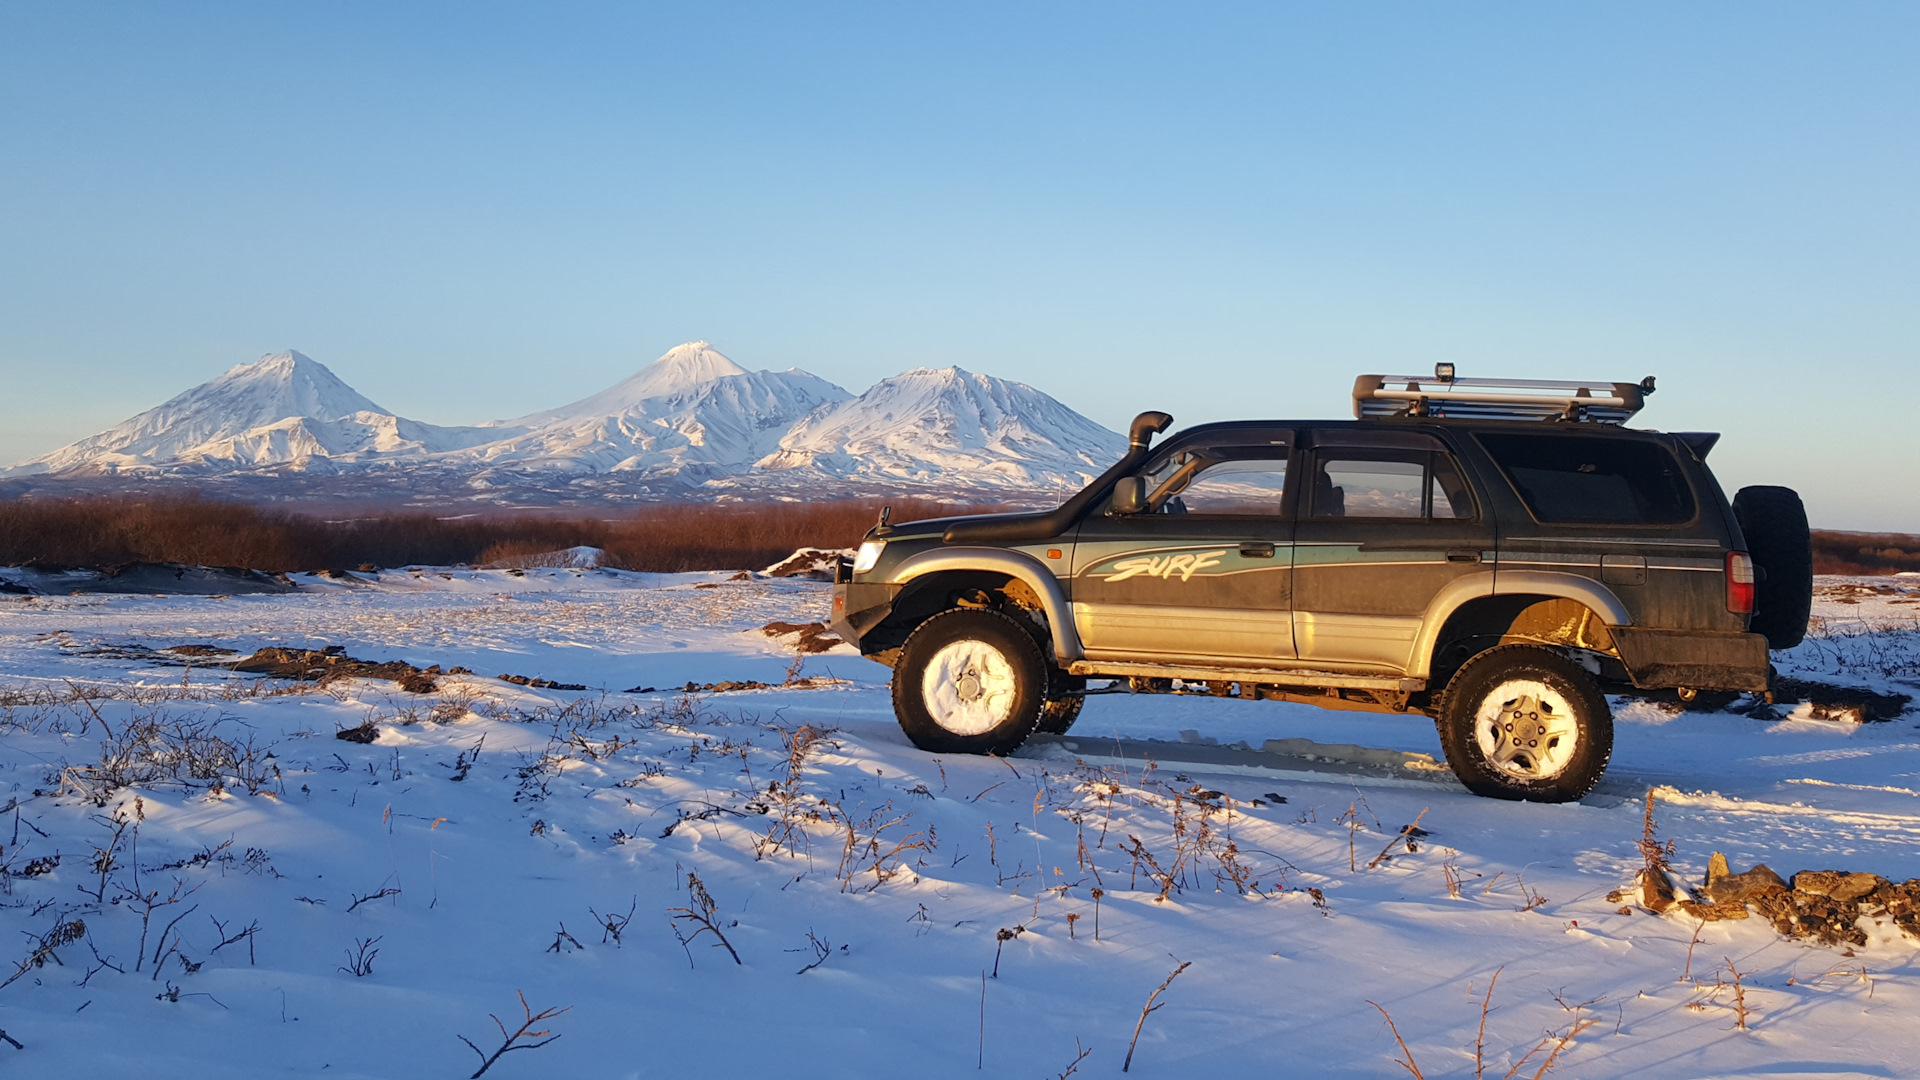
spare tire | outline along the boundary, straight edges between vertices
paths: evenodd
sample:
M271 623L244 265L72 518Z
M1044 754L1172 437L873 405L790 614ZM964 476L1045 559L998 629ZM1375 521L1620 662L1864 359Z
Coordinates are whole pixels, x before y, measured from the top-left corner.
M1800 643L1806 634L1810 613L1812 590L1812 562L1809 527L1803 503L1795 490L1776 486L1749 486L1738 491L1731 505L1744 537L1747 549L1759 570L1755 611L1748 630L1766 637L1771 650L1788 649Z

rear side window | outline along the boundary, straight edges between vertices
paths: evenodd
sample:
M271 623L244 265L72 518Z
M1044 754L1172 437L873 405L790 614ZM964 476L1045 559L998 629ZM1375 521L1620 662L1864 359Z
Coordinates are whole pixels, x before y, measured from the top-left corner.
M1362 448L1335 446L1319 451L1308 500L1312 518L1471 519L1474 513L1472 501L1450 456L1443 453L1418 450Z
M1544 523L1624 524L1675 524L1691 520L1696 512L1693 497L1678 462L1667 449L1655 443L1638 440L1505 433L1478 435L1479 440L1516 489L1536 519Z

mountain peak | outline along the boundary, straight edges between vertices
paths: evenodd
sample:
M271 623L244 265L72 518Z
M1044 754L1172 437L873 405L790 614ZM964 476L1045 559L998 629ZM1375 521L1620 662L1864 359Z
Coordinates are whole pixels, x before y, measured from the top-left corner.
M676 346L636 373L628 382L644 386L649 392L646 396L659 396L726 376L748 374L747 370L713 348L707 340L696 340Z
M752 374L703 340L695 340L676 346L614 386L568 405L523 417L511 422L517 426L533 427L585 417L607 417L646 411L646 402L683 393L722 378Z
M161 409L201 406L211 402L226 410L244 412L246 419L269 421L298 416L326 420L342 419L360 412L386 413L381 407L351 388L325 365L294 349L265 355L253 362L236 365L215 379L164 404Z
M958 486L1076 489L1120 454L1126 441L1028 385L952 367L916 368L877 383L859 397L813 412L782 437L779 451L760 463L773 470L810 466L842 476L862 475Z
M102 462L125 465L171 462L211 452L232 454L228 443L262 429L300 428L311 423L351 422L362 414L388 415L386 410L351 388L324 365L296 351L288 350L232 367L219 376L95 436L21 464L20 469L49 471Z

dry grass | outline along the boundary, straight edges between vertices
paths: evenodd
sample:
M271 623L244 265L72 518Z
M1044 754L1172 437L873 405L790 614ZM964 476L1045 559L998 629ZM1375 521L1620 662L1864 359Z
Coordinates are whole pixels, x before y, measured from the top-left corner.
M0 565L116 566L136 562L165 562L286 572L339 567L510 563L578 545L606 549L610 565L637 570L671 572L765 567L802 546L841 548L855 544L877 518L881 501L726 504L667 503L650 506L614 518L566 517L532 513L447 519L424 513L389 513L342 520L189 496L0 500ZM979 509L903 499L894 504L896 522Z

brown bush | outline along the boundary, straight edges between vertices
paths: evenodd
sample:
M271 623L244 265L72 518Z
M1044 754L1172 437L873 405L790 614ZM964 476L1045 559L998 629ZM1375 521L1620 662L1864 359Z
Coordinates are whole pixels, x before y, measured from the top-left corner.
M1920 571L1920 535L1857 533L1815 530L1811 536L1815 574L1884 575L1904 571Z
M850 547L876 521L880 501L792 503L656 504L612 518L562 517L530 513L444 519L425 513L376 514L343 520L190 496L0 500L0 564L113 566L137 561L244 567L275 572L372 565L532 564L540 554L582 545L606 549L610 566L668 572L764 567L803 546ZM920 500L894 501L896 521L981 509Z

